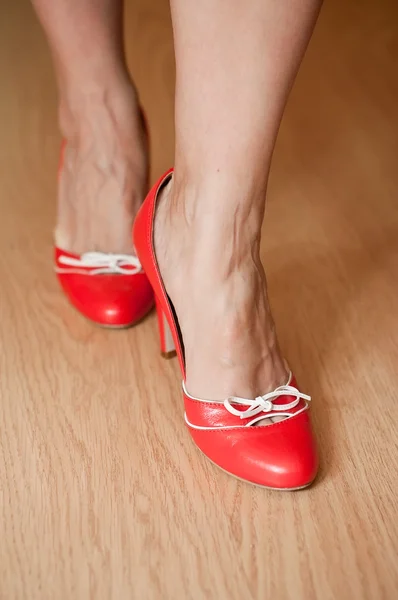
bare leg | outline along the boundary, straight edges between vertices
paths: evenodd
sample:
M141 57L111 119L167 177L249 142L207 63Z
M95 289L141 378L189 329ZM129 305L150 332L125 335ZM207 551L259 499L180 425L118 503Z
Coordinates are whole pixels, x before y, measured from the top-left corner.
M177 74L176 111L176 153L174 181L164 190L157 217L155 239L159 265L168 291L174 303L184 338L187 368L187 388L191 393L205 398L220 399L230 395L252 398L286 382L286 369L280 353L267 298L266 280L259 253L261 230L270 162L285 102L311 33L320 5L319 0L171 0L175 39Z
M123 0L31 0L47 35L54 60L60 96L59 120L62 133L67 142L64 168L60 177L56 242L63 249L79 253L89 250L100 250L110 252L132 252L131 229L133 218L146 192L147 159L145 138L139 112L137 94L128 74L124 57L122 37Z

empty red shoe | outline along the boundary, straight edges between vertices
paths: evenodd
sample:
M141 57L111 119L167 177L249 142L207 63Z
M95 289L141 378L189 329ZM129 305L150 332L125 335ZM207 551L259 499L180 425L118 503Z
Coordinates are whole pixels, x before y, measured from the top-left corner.
M97 324L108 327L123 328L131 326L142 318L153 307L153 292L147 277L143 271L139 261L135 256L125 255L106 254L95 252L88 253L78 256L55 248L55 259L57 276L65 294L73 306L86 317Z
M183 391L185 407L185 420L195 443L210 460L227 472L243 480L272 489L291 490L307 487L314 480L318 465L317 453L309 416L309 396L302 394L291 375L286 384L269 393L253 399L231 397L222 401L212 401L194 397L186 390L183 345L173 307L164 287L158 267L153 244L153 226L158 192L169 180L173 174L171 169L158 182L149 193L136 218L133 235L136 251L154 290L158 314L162 352L168 354L176 350L183 375ZM263 426L267 418L283 416L284 420Z

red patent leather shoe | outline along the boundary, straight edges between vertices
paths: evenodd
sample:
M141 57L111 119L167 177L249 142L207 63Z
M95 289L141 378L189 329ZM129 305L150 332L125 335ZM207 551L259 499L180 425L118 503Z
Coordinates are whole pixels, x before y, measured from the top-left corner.
M133 230L134 243L139 258L154 290L158 315L162 353L169 354L176 350L183 376L183 392L185 407L185 420L194 441L201 451L214 463L227 472L241 479L263 487L281 490L293 490L307 487L314 479L317 471L318 461L308 410L310 397L300 392L292 375L286 384L263 396L251 399L233 397L220 401L207 400L190 395L186 388L183 344L174 309L165 289L158 267L153 244L153 227L158 191L168 182L172 175L171 169L158 182L149 193L136 218ZM286 417L281 421L263 426L267 419L279 416Z
M91 252L80 255L75 255L55 248L55 267L58 279L66 296L74 307L87 318L99 325L112 328L125 328L131 326L144 317L153 306L153 292L148 279L142 269L137 257L130 255L122 255Z
M154 299L152 289L138 259L133 255L110 254L98 252L88 252L78 256L55 247L55 268L58 279L65 294L73 306L87 318L99 325L112 328L128 328L144 317L153 307ZM58 177L62 170L64 158L65 142L62 143ZM148 139L148 129L144 113L141 110L141 116Z

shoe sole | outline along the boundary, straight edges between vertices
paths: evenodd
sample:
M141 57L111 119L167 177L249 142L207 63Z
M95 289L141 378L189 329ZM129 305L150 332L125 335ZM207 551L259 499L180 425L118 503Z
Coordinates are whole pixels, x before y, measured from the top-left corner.
M124 325L109 325L100 323L92 320L86 317L86 320L95 325L103 329L114 330L120 330L129 329L139 323L139 321Z

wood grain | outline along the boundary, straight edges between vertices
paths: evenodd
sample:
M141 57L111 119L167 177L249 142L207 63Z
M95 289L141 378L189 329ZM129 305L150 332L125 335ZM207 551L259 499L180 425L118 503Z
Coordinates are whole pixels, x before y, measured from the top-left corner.
M0 463L0 600L168 600L265 600L394 600L398 593L397 447L398 275L398 5L392 0L327 0L292 95L280 133L271 177L268 212L264 230L264 251L273 306L283 347L305 390L313 393L313 413L322 455L322 470L316 485L307 491L289 494L267 492L236 481L206 461L194 447L183 424L178 366L159 357L154 315L132 331L114 332L95 328L73 311L60 293L52 271L52 240L56 168L59 140L56 124L56 90L47 46L27 0L0 3ZM174 62L168 2L136 0L127 5L126 27L128 55L150 120L154 177L172 163Z

